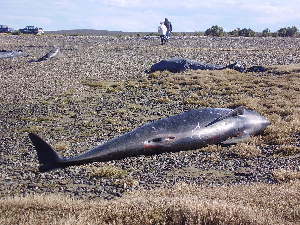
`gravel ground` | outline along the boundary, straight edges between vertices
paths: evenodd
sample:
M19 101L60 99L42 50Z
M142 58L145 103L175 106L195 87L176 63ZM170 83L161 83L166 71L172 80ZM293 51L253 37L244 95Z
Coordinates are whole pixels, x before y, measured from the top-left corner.
M141 188L150 189L158 187L170 187L179 182L206 185L219 185L242 184L256 182L277 183L272 172L278 169L299 170L300 156L274 157L270 152L271 146L261 147L263 155L251 158L243 158L227 152L194 151L170 153L147 157L142 156L104 163L94 163L89 166L74 167L42 174L37 171L38 164L35 153L27 137L27 131L36 131L57 148L61 148L64 156L77 154L119 134L134 128L147 121L178 113L190 108L178 101L157 105L153 99L157 99L164 91L154 86L150 87L158 90L151 94L138 92L138 90L128 88L130 82L144 82L148 75L144 73L152 64L169 57L185 57L207 63L212 63L224 65L238 61L247 66L261 65L268 66L300 63L300 39L288 38L229 38L193 37L175 37L165 46L161 46L158 39L146 39L135 37L68 36L16 36L2 35L0 39L0 50L22 50L30 55L26 57L0 60L0 100L1 104L0 117L1 138L0 149L0 196L12 196L33 193L65 193L82 198L103 198L110 199L121 196L128 191ZM29 63L29 61L45 55L54 46L60 47L61 53L58 58L50 61ZM114 173L98 174L98 168L119 168ZM106 88L106 92L89 87L96 81L104 83L96 85ZM122 88L125 82L127 89L120 95L115 89ZM124 108L132 110L120 117ZM110 89L103 86L108 85Z

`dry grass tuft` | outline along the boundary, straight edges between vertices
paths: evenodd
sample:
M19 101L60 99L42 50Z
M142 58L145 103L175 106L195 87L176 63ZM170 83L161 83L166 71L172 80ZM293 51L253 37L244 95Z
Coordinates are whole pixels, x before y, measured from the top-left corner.
M198 150L202 151L215 153L217 154L213 154L212 159L213 161L216 156L216 162L218 157L218 153L227 152L232 153L242 158L251 158L261 156L262 152L259 146L263 144L263 141L261 136L255 136L257 137L252 137L246 142L244 142L233 145L226 147L219 145L209 145Z
M238 143L240 144L233 145L229 147L229 151L237 155L242 158L251 158L260 156L262 153L261 151L255 143Z
M279 182L288 182L294 180L299 180L300 178L300 171L295 171L283 169L277 169L279 170L275 170L273 173L274 178Z
M161 103L167 103L171 101L168 97L162 97L156 100L158 101L156 102Z
M272 114L268 117L271 122L271 125L266 129L264 140L269 144L283 145L287 143L290 143L294 141L294 139L293 135L294 135L299 132L298 129L298 124L297 120L290 121L290 120L287 121L277 114Z
M115 185L120 186L126 189L127 188L133 188L139 186L139 181L135 179L134 179L131 177L126 177L122 179L117 179L114 183Z
M29 224L33 225L40 224L63 224L67 225L72 224L217 224L234 224L238 225L247 224L297 224L300 220L300 181L295 181L278 185L259 184L247 186L238 186L206 188L183 184L177 185L170 189L160 189L149 191L136 191L119 199L109 201L103 200L85 201L87 200L76 200L68 197L57 195L31 195L24 197L5 198L0 200L0 224Z
M32 125L32 126L25 127L18 130L18 132L23 133L36 133L41 131L42 129L43 131L43 127L41 126Z
M84 80L86 81L82 81L83 86L84 85L87 86L94 88L99 88L105 91L106 92L117 92L122 91L124 87L124 83L123 82L107 81L89 80Z
M295 72L298 73L300 72L300 64L290 64L288 65L272 66L269 67L269 69L273 72L271 73L283 74Z
M116 178L120 178L124 177L128 175L128 172L122 169L112 166L104 166L102 167L91 167L90 170L90 176L93 177L99 177Z
M54 149L58 151L62 151L70 149L70 143L68 142L59 142L54 145Z
M218 145L209 145L207 146L206 146L200 149L201 151L212 152L217 152L222 151L223 147L222 149L222 146Z
M295 155L300 154L300 146L297 146L286 144L281 146L280 145L279 152L280 153L284 155Z

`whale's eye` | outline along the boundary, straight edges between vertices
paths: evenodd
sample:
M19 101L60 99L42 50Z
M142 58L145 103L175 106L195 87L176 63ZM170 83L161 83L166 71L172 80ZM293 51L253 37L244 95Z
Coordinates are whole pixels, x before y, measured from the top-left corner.
M152 139L152 142L161 142L162 140L162 138L156 138Z

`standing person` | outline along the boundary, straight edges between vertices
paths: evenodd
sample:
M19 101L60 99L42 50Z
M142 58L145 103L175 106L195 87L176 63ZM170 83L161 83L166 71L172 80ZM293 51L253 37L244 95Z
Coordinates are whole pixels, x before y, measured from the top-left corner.
M167 28L164 24L164 22L160 22L160 26L158 28L158 32L160 36L161 40L161 43L162 45L166 43L166 40Z
M172 25L170 21L166 18L165 17L164 25L165 25L167 29L166 38L168 40L170 38L172 30Z

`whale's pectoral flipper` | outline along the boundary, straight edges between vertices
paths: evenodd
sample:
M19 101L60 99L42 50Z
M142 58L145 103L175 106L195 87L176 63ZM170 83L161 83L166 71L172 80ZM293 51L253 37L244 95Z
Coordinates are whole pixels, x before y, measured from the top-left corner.
M221 144L228 145L236 144L239 143L244 142L251 137L249 134L245 134L247 135L243 135L230 138L222 142Z
M37 152L38 158L38 160L40 164L39 170L40 172L44 172L52 170L57 168L61 168L62 166L61 164L63 160L62 159L53 149L52 147L43 140L37 135L33 133L29 133L29 137L33 144Z
M241 106L239 107L238 107L234 109L228 113L214 120L206 125L204 126L207 127L215 123L230 117L239 116L237 115L242 115L244 113L245 107Z

